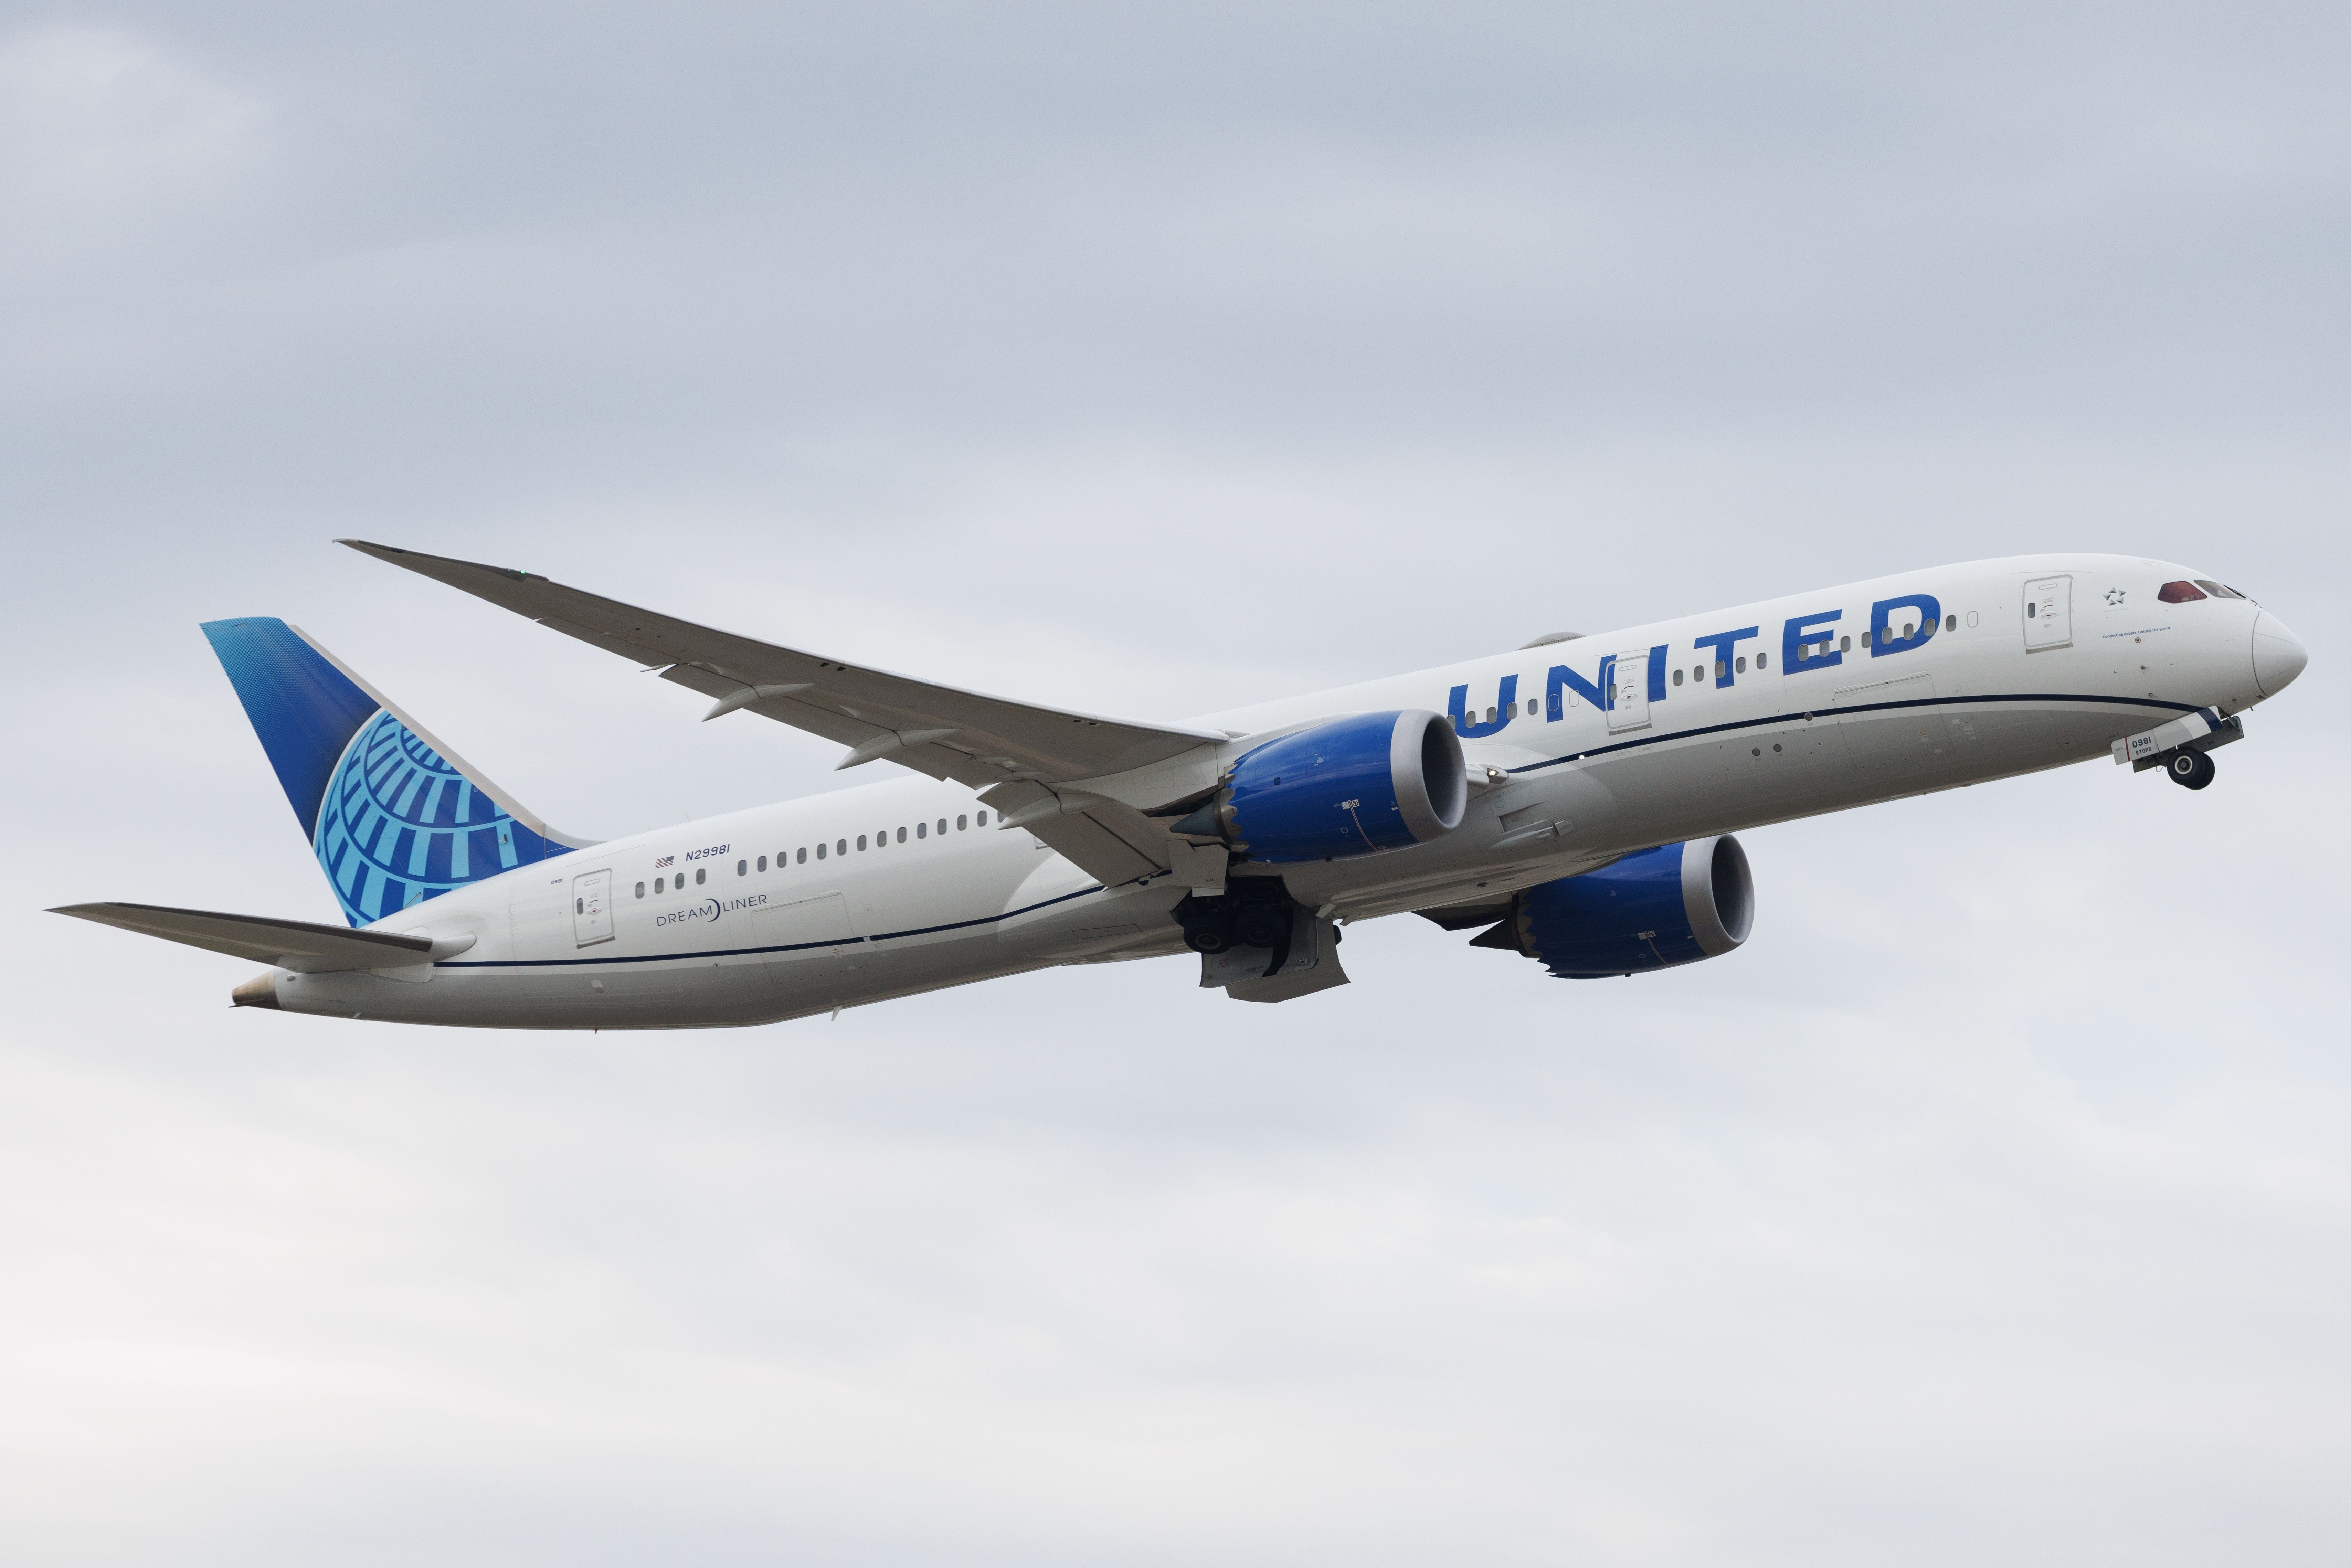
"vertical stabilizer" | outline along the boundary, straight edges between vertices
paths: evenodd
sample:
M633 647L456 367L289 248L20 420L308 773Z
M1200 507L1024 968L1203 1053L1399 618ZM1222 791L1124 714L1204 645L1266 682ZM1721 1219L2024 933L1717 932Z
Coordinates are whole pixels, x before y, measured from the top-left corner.
M350 923L360 926L454 889L582 846L585 841L557 832L441 744L298 629L274 617L207 622L202 628L219 658Z

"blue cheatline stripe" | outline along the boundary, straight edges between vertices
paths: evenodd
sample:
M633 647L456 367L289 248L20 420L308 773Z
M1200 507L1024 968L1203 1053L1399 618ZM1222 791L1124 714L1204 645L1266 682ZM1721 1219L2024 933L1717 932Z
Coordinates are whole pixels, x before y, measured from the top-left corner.
M1680 739L1796 722L1808 717L1911 708L2016 702L2093 703L2182 712L2200 711L2193 706L2157 699L2131 699L2105 695L2051 694L2012 694L2001 695L1941 697L1783 713L1779 715L1643 737L1508 770L1521 774L1589 758ZM1110 890L1099 884L1000 915L863 936L848 936L800 944L700 950L686 953L530 960L446 960L434 965L440 968L497 968L604 966L667 962L775 954L863 944L994 925L1024 914ZM1154 880L1144 876L1123 886Z
M1941 697L1785 712L1776 715L1636 737L1509 769L1511 774L1526 773L1607 754L1698 737L1788 724L1808 719L1901 709L2022 702L2085 703L2147 708L2179 713L2198 712L2195 706L2153 698L2131 699L2107 695L2052 694L2010 694L1991 695Z
M863 944L991 925L1038 910L1110 890L1104 884L1098 884L999 915L864 936L848 936L799 944L706 950L685 953L538 960L451 960L437 962L435 968L496 968L603 966L689 960L780 953ZM1151 879L1136 878L1136 884Z

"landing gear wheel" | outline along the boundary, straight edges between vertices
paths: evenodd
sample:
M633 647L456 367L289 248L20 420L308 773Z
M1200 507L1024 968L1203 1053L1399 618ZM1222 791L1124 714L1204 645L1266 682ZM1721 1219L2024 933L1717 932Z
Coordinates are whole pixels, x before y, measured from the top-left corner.
M1289 914L1284 908L1254 908L1244 911L1237 920L1238 935L1242 944L1249 946L1271 948L1281 945L1289 934Z
M1205 923L1186 927L1184 933L1185 945L1195 952L1210 955L1224 952L1232 946L1231 935L1221 925Z
M2211 782L2216 774L2216 766L2209 756L2200 752L2183 751L2175 755L2166 766L2167 773L2173 782L2189 789L2202 789Z

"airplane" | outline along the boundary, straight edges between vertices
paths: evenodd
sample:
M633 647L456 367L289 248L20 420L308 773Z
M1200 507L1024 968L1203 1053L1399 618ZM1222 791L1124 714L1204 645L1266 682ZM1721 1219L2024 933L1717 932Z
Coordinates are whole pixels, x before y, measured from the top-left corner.
M1724 956L1748 940L1757 895L1737 831L2104 758L2200 791L2252 706L2278 694L2306 666L2307 650L2276 616L2222 582L2179 564L2104 554L2008 558L1917 571L1596 634L1552 633L1516 650L1166 725L1021 703L726 632L517 571L357 540L339 541L645 666L709 702L704 720L754 714L843 745L841 769L886 761L904 772L892 780L594 843L549 825L295 626L257 616L203 625L348 921L346 925L120 903L76 904L55 912L266 964L231 993L236 1007L450 1026L598 1030L741 1026L801 1018L1050 966L1196 954L1202 987L1259 1004L1296 1000L1348 982L1338 950L1349 924L1407 911L1567 978L1625 977Z

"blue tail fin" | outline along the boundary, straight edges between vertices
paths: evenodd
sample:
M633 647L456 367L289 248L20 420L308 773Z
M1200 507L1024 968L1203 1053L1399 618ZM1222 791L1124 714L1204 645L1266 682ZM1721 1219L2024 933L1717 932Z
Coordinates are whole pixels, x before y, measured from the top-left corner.
M583 846L585 842L557 832L440 744L297 629L273 617L205 622L202 627L235 688L350 925L362 925L458 887Z

